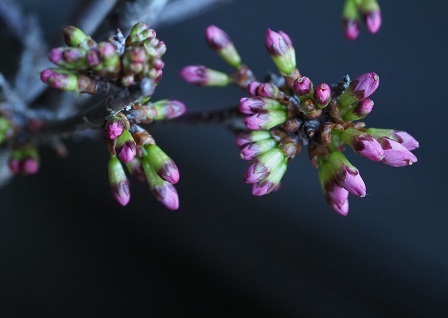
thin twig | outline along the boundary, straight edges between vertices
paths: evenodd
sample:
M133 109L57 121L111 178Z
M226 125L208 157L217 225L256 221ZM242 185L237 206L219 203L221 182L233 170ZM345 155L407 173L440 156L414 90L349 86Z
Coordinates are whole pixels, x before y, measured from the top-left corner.
M154 91L154 87L151 81L143 79L140 85L132 86L128 88L118 87L109 85L105 90L107 91L108 97L86 109L72 116L63 119L51 120L46 122L41 132L35 136L39 138L46 136L62 135L71 133L80 130L95 128L99 128L104 125L106 118L124 109L143 96L150 96Z
M240 111L238 106L234 106L227 108L218 110L210 111L203 111L188 113L188 112L182 116L163 123L165 125L170 123L175 124L191 125L202 124L217 124L222 125L232 131L237 132L248 129L243 123L241 119L242 119L242 114Z

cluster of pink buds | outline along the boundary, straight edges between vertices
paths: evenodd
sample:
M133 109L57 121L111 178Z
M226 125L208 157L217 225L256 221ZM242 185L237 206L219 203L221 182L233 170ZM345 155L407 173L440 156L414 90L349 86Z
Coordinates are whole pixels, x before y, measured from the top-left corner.
M98 43L76 27L70 26L63 29L64 40L67 46L53 49L48 58L60 68L49 68L41 72L41 79L54 88L79 93L97 94L112 91L130 92L138 87L145 87L145 91L130 103L124 103L117 106L104 121L104 138L110 157L108 164L108 174L113 196L123 206L128 204L130 199L130 184L126 171L140 181L147 181L154 196L168 209L175 210L179 207L178 195L174 186L179 180L179 171L173 160L165 154L148 131L140 124L149 124L155 121L172 119L183 115L186 110L185 105L179 101L166 99L155 102L149 101L162 76L163 62L161 58L167 49L164 43L156 38L156 32L146 23L140 22L135 24L126 38L119 32L107 41Z
M296 155L300 153L304 146L308 146L308 156L313 166L318 169L318 173L324 195L330 206L339 213L345 216L348 212L348 193L364 198L366 194L366 187L356 167L352 165L342 152L348 147L358 154L371 160L396 167L408 166L418 161L411 151L419 146L418 142L406 132L389 129L366 128L364 123L359 121L371 113L374 103L369 97L379 86L379 76L372 72L364 74L351 82L347 75L337 84L321 83L315 87L309 78L301 75L296 66L295 51L289 36L282 31L276 32L268 29L266 35L266 48L281 76L272 75L267 82L250 81L245 88L249 95L240 99L239 109L243 116L242 120L247 129L237 134L236 143L241 149L241 158L251 162L244 175L245 182L252 185L252 194L259 196L267 194L279 188L281 180L287 169L287 166ZM217 39L207 38L208 43L219 42L225 33L212 28ZM190 83L197 83L184 71L180 74ZM229 47L231 42L226 34L225 41ZM251 73L247 67L246 73ZM242 86L240 82L233 83Z
M14 148L11 155L9 159L9 167L13 174L16 175L20 174L23 175L31 175L37 173L39 169L40 161L38 153L36 147L29 145L23 145Z
M377 33L380 28L382 20L381 15L380 7L376 0L346 0L344 5L343 12L343 24L345 35L348 39L353 40L357 38L359 34L360 24L360 15L362 15L363 20L369 32L373 34Z
M131 110L121 112L108 119L105 125L105 139L111 156L108 164L109 180L113 195L122 206L127 205L130 199L130 184L125 171L140 181L147 181L151 191L157 199L168 209L175 210L180 206L177 192L174 186L179 180L179 171L173 160L156 144L154 139L139 123L149 123L156 120L173 119L185 113L185 105L175 100L162 100L157 102L143 105L135 103Z
M42 81L55 88L72 92L93 94L97 93L99 81L103 81L113 83L117 85L128 86L140 81L144 78L151 78L156 84L160 81L164 64L161 58L166 51L166 45L156 37L156 32L146 23L140 22L135 24L126 38L119 32L107 41L97 42L74 26L64 27L63 32L64 40L67 46L52 49L49 55L49 60L59 67L46 69L41 72Z

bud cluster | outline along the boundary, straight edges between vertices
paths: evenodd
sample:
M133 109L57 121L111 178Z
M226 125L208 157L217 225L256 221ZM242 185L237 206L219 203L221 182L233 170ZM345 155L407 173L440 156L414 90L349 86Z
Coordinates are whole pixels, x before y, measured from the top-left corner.
M97 42L81 30L73 26L63 28L63 35L66 46L53 48L48 57L57 67L44 69L41 73L42 81L55 88L71 92L93 94L97 93L99 81L105 81L124 86L129 86L140 81L144 78L151 78L156 84L160 81L164 64L161 58L166 51L166 45L156 37L156 33L147 23L139 22L133 26L129 35L125 38L119 33L106 41Z
M358 154L368 159L396 167L408 166L418 161L412 151L419 146L418 142L406 132L389 129L366 128L364 123L358 120L365 118L372 110L374 102L369 98L379 86L379 76L373 72L363 74L351 82L347 75L336 85L321 83L315 87L310 78L301 75L296 66L294 50L290 37L282 31L277 32L267 29L265 47L282 76L278 78L272 77L266 82L252 81L245 87L249 96L240 99L239 109L243 117L242 121L248 130L238 133L236 143L241 149L241 158L251 162L244 176L245 182L252 185L252 194L259 196L267 194L278 188L288 165L304 146L308 146L308 156L313 166L318 169L322 190L327 201L333 209L345 216L348 212L348 193L361 197L366 196L366 186L357 169L348 160L342 152L348 147Z
M156 33L147 23L139 22L134 25L126 38L119 32L107 41L97 42L77 28L70 26L63 29L64 40L67 46L53 49L48 57L59 68L49 68L41 72L41 79L54 88L79 93L98 94L109 83L117 87L121 87L123 91L132 89L131 85L148 82L151 88L150 96L142 91L143 95L129 104L123 104L120 110L111 110L104 124L104 140L110 155L108 166L109 183L114 197L120 205L128 205L130 198L130 184L127 174L133 175L137 180L148 182L151 192L167 208L173 210L178 209L179 203L177 192L174 186L179 180L179 171L173 160L165 154L148 131L139 125L176 118L184 114L186 109L184 104L176 100L165 99L154 102L149 101L156 86L161 79L164 63L161 58L166 51L166 45L156 37Z
M40 164L40 160L39 155L36 148L32 145L23 145L14 148L9 159L8 165L10 169L14 175L31 175L37 173L39 169Z
M377 33L380 28L382 21L381 15L381 11L377 0L345 0L344 6L343 8L342 19L344 30L345 35L348 39L353 40L357 38L359 34L360 22L360 16L362 16L364 22L369 32L373 34Z
M127 205L130 199L130 183L125 172L125 169L139 181L147 181L151 191L157 199L167 208L173 210L178 209L179 203L177 192L174 186L179 180L179 171L173 160L158 146L150 133L137 124L142 123L149 123L155 120L171 119L182 115L185 111L185 107L180 101L162 100L157 102L143 105L136 103L130 111L124 111L110 117L105 124L104 137L111 156L108 164L109 182L115 199L122 205Z

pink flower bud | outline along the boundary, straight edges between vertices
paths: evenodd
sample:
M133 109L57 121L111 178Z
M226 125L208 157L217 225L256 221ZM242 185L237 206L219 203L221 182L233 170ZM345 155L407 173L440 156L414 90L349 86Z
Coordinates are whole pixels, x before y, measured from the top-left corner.
M264 110L279 109L285 108L277 101L277 100L269 98L263 97L246 97L240 99L240 104L239 108L242 113L245 114L253 114Z
M90 67L94 67L99 65L100 63L100 61L97 50L91 49L86 54L86 59L87 63Z
M216 51L224 48L227 46L232 44L232 43L228 34L221 29L214 25L210 25L210 26L206 28L206 41L210 47L212 49Z
M158 201L159 201L166 207L171 210L177 210L179 207L179 200L177 191L175 187L171 183L167 182L163 182L163 183L155 185L154 187L151 187L151 191L154 195Z
M251 96L257 96L257 90L258 88L262 83L256 81L252 81L247 87L248 92L250 95Z
M128 130L124 130L117 138L117 140L115 148L116 153L119 159L124 163L130 162L135 156L136 154L136 144L132 136Z
M371 160L376 161L381 161L384 156L383 150L378 142L371 136L367 134L362 134L357 137L353 138L352 142L353 148L357 153Z
M50 53L49 56L49 60L54 63L57 64L63 60L63 56L64 48L53 48Z
M108 165L108 169L109 183L114 197L117 201L119 203L123 206L127 205L130 199L130 192L129 183L122 165L115 155L112 155L109 161Z
M243 122L249 129L254 130L268 130L276 126L285 122L287 118L287 114L286 111L280 110L271 110L269 111L263 111L256 113L249 117L243 118Z
M160 100L148 106L144 106L144 108L153 109L155 113L154 119L156 120L171 119L176 118L182 115L186 112L186 107L182 102L175 100Z
M16 175L20 173L21 171L21 164L19 159L15 158L11 158L8 163L9 167L9 168L14 175Z
M39 168L39 162L36 158L28 157L30 158L25 158L21 163L21 172L28 175L37 173Z
M330 206L337 212L342 215L345 216L348 214L349 207L349 203L348 199L343 202L339 204L334 203L336 202L329 201Z
M107 121L105 129L106 135L109 139L114 139L120 136L125 129L125 125L121 119L117 118L114 118L108 121Z
M392 131L392 139L396 141L402 145L410 151L411 151L419 147L419 143L416 139L406 132L404 131Z
M296 68L295 51L292 45L292 43L289 37L285 32L279 31L278 33L268 29L266 35L266 47L271 57L281 73L288 75L292 73Z
M187 66L181 69L180 76L186 81L191 84L201 86L224 86L229 83L229 79L227 74L221 72L206 68L205 66L200 65L196 66Z
M123 144L116 148L116 152L119 159L124 163L130 162L135 156L136 154L136 146L135 142L131 141L127 141L123 143Z
M335 178L338 185L344 188L349 192L355 195L362 197L366 196L366 187L364 182L360 175L358 170L356 168L345 165L337 171Z
M374 34L377 33L380 28L382 21L381 14L380 10L373 10L365 13L364 18L367 27L370 33Z
M358 131L354 129L347 129L341 132L341 136L342 140L355 150L354 151L363 156L371 160L376 161L381 161L384 157L383 149L376 139L371 136L370 134Z
M411 165L417 161L417 157L409 151L406 147L399 143L393 140L383 137L378 139L384 151L384 157L382 162L395 167L401 167Z
M276 85L269 83L263 83L259 85L256 90L256 95L259 96L271 98L276 99L282 93Z
M281 164L285 157L281 150L274 148L269 151L257 157L247 169L245 175L245 182L251 184L256 183L264 179L277 167Z
M292 49L292 43L288 35L280 30L277 34L277 32L273 31L270 29L268 29L266 35L266 47L270 55L272 55L277 56L286 54L291 47Z
M354 40L358 37L359 33L359 24L357 20L353 19L343 19L343 23L344 33L347 39L348 38L350 40Z
M285 159L281 164L280 164L264 179L252 185L252 195L257 196L262 196L267 194L278 189L281 180L287 169L287 163Z
M323 83L318 85L314 91L313 96L318 108L323 108L327 106L331 99L331 90L327 83Z
M247 160L252 160L256 158L258 156L272 149L277 146L277 142L273 139L267 139L256 142L250 143L249 143L243 146L241 151L240 154L242 159Z
M333 181L332 181L328 183L327 184L325 188L327 197L329 201L339 206L343 206L346 201L347 201L349 192L344 188L340 186Z
M238 134L236 140L236 144L241 147L249 143L255 142L268 139L271 139L272 137L270 132L265 130L258 130L256 131L245 131Z
M371 73L366 73L358 77L357 79L350 83L348 90L353 92L360 100L362 100L368 97L375 92L379 85L380 80L378 75L373 72L369 72Z
M308 77L304 76L305 77L300 77L296 79L293 83L293 89L296 95L297 94L299 96L303 96L309 94L313 87L311 80Z

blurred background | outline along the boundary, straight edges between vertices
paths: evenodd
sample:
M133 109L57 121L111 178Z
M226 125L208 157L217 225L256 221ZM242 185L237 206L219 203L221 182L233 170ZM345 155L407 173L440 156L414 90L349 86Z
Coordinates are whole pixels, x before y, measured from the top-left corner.
M353 78L372 70L380 76L382 82L374 94L375 110L364 120L369 127L392 128L409 132L421 143L414 152L420 160L412 167L395 168L364 159L348 149L347 156L360 171L369 195L364 198L351 197L348 217L340 216L329 207L323 198L316 171L309 162L305 151L291 162L280 190L265 197L253 197L242 178L248 163L240 159L234 135L223 127L211 125L157 125L150 129L157 142L178 165L181 175L177 188L180 198L180 209L174 212L166 210L150 193L147 184L131 179L131 202L125 207L118 206L110 192L107 176L108 153L101 139L71 138L66 140L69 153L68 158L58 158L51 149L41 148L41 171L36 175L16 178L0 190L0 317L177 317L189 315L206 317L448 317L448 209L445 129L443 121L448 115L446 103L447 43L446 1L379 1L384 22L378 34L369 34L363 24L357 41L349 41L344 37L341 23L342 1L233 0L184 19L174 19L156 29L158 37L167 44L164 73L153 99L173 98L183 101L189 112L224 108L236 104L246 93L236 88L200 88L184 83L177 73L184 66L198 63L227 72L232 70L204 43L205 28L213 23L229 34L243 59L260 80L275 67L265 49L264 39L267 28L286 32L294 43L299 69L315 83L335 83L347 73ZM35 12L42 23L47 38L53 40L68 20L76 1L20 0L25 12ZM7 75L13 73L15 51L8 46L7 34L3 33L0 68Z

